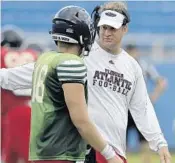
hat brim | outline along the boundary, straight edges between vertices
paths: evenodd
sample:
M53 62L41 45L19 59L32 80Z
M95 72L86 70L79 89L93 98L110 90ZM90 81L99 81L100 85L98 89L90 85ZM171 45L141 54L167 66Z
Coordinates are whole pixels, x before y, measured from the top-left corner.
M98 27L102 26L103 25L107 25L112 27L118 29L122 26L122 23L118 22L114 21L116 22L110 20L100 19L99 24L98 22Z

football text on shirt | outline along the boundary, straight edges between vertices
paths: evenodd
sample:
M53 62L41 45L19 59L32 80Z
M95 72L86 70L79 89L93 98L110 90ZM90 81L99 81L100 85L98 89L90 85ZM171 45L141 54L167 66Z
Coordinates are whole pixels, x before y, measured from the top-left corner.
M108 87L110 90L115 91L118 93L120 93L126 96L127 96L128 93L131 89L132 83L129 81L125 79L124 78L124 74L123 74L107 69L106 68L104 72L96 70L94 75L93 78L93 85L97 85L105 87Z

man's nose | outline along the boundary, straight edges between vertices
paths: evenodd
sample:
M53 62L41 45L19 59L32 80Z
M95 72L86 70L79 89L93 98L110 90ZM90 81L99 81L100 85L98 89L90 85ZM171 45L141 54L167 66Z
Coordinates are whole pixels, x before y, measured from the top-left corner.
M111 35L112 33L110 29L108 28L104 30L104 34L107 36Z

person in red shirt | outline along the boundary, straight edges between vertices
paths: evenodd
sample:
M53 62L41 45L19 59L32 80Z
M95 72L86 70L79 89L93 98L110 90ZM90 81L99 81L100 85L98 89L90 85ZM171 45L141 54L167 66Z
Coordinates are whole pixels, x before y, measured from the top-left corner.
M4 148L2 158L4 162L9 163L16 163L20 160L24 162L24 163L28 163L31 161L28 161L29 138L30 132L30 117L31 111L30 107L26 105L22 105L14 108L7 113L6 118L8 120L8 124L6 126L6 132L4 144Z
M27 162L28 148L28 141L27 141L29 136L28 131L30 127L30 120L29 122L30 113L28 104L30 100L30 96L31 90L14 91L10 91L2 89L1 90L1 129L2 133L1 140L1 148L3 153L2 155L5 160L6 163L17 163L13 161L22 156L24 157L26 162ZM15 65L17 65L29 62L29 60L33 61L35 60L37 55L31 50L21 51L15 51L9 50L9 49L5 51L2 49L5 53L1 53L2 57L1 63L2 67L5 67L10 66L10 62L16 62L10 57L16 56L14 57L18 63L11 63ZM22 61L22 59L28 59L28 61L23 60L24 62L19 63L18 61ZM8 57L8 61L6 65L5 61ZM15 153L13 150L16 150L16 155ZM16 59L18 56L20 58ZM21 115L25 115L24 117ZM14 146L14 148L11 147ZM22 128L19 127L21 126ZM20 154L19 156L17 155Z
M21 159L28 163L28 143L30 123L30 108L28 104L30 100L30 90L16 91L10 91L1 89L1 142L2 160L7 163L17 163ZM12 29L9 29L2 32L1 53L1 68L9 68L35 61L38 56L36 52L30 49L24 50L19 50L23 42L22 37L18 32Z

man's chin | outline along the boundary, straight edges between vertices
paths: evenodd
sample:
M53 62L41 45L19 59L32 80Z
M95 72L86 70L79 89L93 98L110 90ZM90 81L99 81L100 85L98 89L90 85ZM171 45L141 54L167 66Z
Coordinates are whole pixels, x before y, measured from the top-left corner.
M103 43L104 47L111 49L112 48L116 46L111 42L105 42Z

